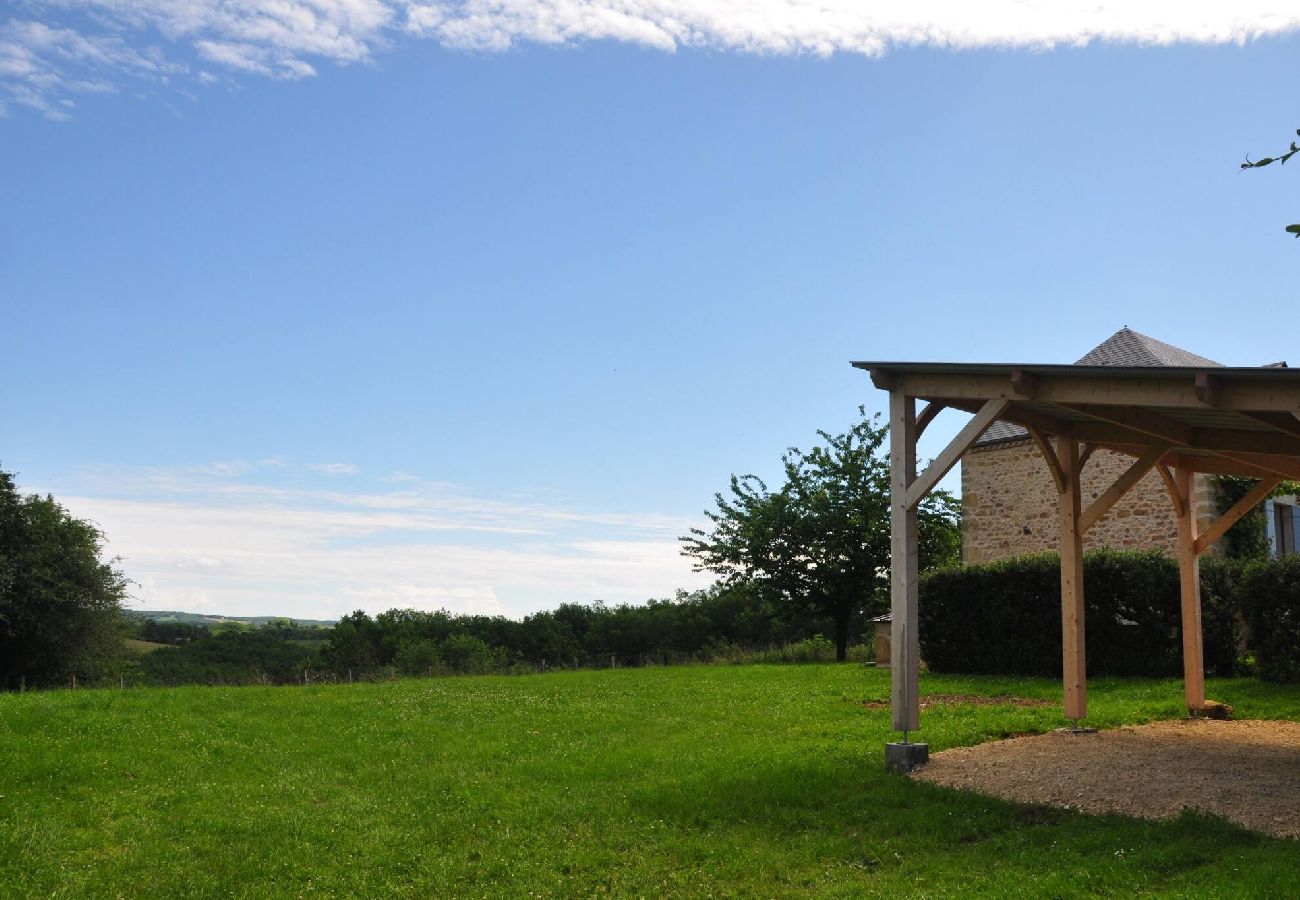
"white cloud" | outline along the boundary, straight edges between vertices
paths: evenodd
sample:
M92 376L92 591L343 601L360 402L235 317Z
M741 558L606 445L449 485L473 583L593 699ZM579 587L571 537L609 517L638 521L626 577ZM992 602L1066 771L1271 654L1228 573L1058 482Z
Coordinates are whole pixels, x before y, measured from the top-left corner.
M1101 5L1096 0L30 0L30 7L66 20L57 24L12 19L0 28L0 97L47 114L78 84L184 75L206 85L218 77L205 67L190 75L191 65L165 59L157 41L168 45L167 59L198 58L220 70L280 78L304 78L316 73L315 64L368 62L375 52L401 36L430 38L448 47L498 52L522 43L565 45L607 39L670 51L688 47L771 54L884 54L894 47L1050 49L1099 41L1155 44L1244 42L1300 29L1300 7L1281 0L1242 0L1232 3L1135 0Z
M199 609L232 614L278 614L312 618L335 617L359 607L375 613L394 606L519 615L566 601L639 602L708 583L679 555L677 537L695 523L678 518L581 511L539 503L477 496L443 483L406 480L398 491L353 492L283 484L321 467L288 465L259 470L230 463L189 469L98 470L82 478L75 490L52 485L52 491L74 515L96 521L109 537L108 554L124 557L123 570L139 584L135 594L144 608Z
M356 465L347 463L320 463L316 464L309 464L308 467L311 471L332 475L351 475L359 473L359 469Z

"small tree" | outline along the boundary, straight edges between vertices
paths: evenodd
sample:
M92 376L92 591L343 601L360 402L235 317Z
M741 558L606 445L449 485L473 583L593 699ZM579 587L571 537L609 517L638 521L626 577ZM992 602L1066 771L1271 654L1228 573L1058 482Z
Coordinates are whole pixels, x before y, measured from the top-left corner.
M74 675L87 680L105 675L122 657L122 603L126 597L129 582L113 561L101 561L103 535L93 523L74 518L50 496L20 496L11 474L0 473L0 685L11 688L23 681L35 685L50 685Z
M889 463L883 448L888 429L860 408L861 420L842 436L818 431L825 444L805 452L792 447L782 456L785 484L774 492L757 476L731 477L730 496L714 495L718 511L705 513L713 525L681 538L683 553L696 559L695 570L717 573L726 584L748 583L776 600L808 613L830 616L835 625L836 659L845 660L853 616L882 608L888 587L890 546ZM922 569L955 562L960 550L959 503L944 491L931 492L917 514Z

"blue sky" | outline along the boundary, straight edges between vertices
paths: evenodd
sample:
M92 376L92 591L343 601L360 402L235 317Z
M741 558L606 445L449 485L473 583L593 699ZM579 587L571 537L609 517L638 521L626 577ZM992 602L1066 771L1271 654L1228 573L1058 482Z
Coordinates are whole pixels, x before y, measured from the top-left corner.
M858 403L878 411L883 399L849 359L1070 362L1123 324L1231 365L1298 361L1294 275L1300 249L1281 229L1300 218L1300 176L1284 168L1238 173L1241 159L1281 151L1294 133L1298 16L1245 3L1231 28L1190 7L1146 4L1157 12L1025 18L988 3L989 22L921 3L917 22L817 16L775 0L726 5L649 5L569 4L442 4L394 10L375 0L315 0L316 28L304 36L211 17L260 5L186 2L199 25L179 26L156 0L17 3L0 29L0 322L0 467L104 527L145 607L320 616L399 605L520 614L568 600L634 602L705 584L675 548L732 472L775 475L782 449L852 423ZM580 9L556 37L536 9Z

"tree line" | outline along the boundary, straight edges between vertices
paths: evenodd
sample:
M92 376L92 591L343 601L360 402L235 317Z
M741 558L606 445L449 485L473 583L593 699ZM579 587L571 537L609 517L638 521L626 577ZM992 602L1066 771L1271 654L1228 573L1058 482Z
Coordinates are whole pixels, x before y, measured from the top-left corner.
M570 603L517 620L500 616L460 615L441 610L394 609L373 616L360 610L340 619L332 628L300 628L291 623L235 629L147 622L133 625L137 636L167 645L120 664L115 677L129 684L278 684L444 674L523 673L575 668L680 664L693 662L830 660L835 647L825 636L836 624L828 617L793 615L747 587L718 585L695 592L679 592L674 598L616 606ZM851 628L859 642L869 627L864 613L854 618Z
M889 547L887 428L860 409L860 419L843 434L818 433L823 442L807 451L792 447L782 457L782 482L772 487L755 475L733 476L728 494L715 494L715 510L705 512L709 525L681 538L682 553L719 579L711 588L635 605L567 604L520 619L398 609L372 616L360 610L344 617L327 631L280 622L260 629L209 629L190 624L143 622L122 613L130 584L116 560L102 560L103 534L91 523L74 518L51 497L21 496L9 474L0 473L0 669L3 687L58 685L74 678L159 684L276 682L375 675L520 671L602 665L639 665L723 659L848 657L850 646L865 639L868 619L887 606ZM945 492L931 493L920 510L920 547L924 569L956 562L960 551L959 503ZM165 647L134 656L125 651L126 636Z

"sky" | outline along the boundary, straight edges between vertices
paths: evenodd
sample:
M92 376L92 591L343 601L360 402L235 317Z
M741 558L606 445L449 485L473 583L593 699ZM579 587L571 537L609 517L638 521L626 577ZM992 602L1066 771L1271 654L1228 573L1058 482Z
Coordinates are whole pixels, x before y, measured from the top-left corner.
M1299 127L1300 11L1283 3L795 2L788 0L467 0L14 0L0 15L0 470L99 524L134 585L132 607L324 618L397 606L520 616L564 602L633 603L710 583L677 549L733 473L778 477L781 453L881 410L885 398L850 359L1070 363L1123 325L1233 366L1299 360L1294 274L1300 248L1282 229L1300 218L1300 175L1283 166L1240 172L1242 160L1283 152ZM934 456L962 421L946 412L920 450Z

